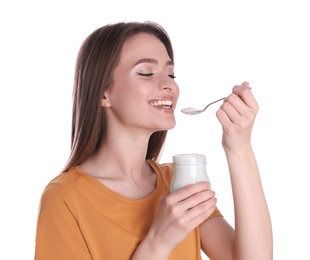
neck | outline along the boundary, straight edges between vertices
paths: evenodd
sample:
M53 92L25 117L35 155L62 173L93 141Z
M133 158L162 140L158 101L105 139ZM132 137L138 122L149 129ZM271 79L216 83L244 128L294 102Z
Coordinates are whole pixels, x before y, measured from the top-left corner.
M117 178L136 179L141 177L145 174L149 174L149 166L145 160L148 146L148 142L151 134L150 132L138 133L126 130L128 131L107 131L107 138L101 145L97 152L80 165L86 172L99 178L105 178L110 177Z

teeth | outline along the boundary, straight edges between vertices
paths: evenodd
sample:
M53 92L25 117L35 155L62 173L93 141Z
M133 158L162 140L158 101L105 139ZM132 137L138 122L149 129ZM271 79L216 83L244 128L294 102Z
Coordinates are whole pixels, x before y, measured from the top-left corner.
M168 100L159 100L157 101L153 102L155 103L151 103L151 105L156 107L159 106L165 106L165 108L170 107L171 107L171 106L173 102Z

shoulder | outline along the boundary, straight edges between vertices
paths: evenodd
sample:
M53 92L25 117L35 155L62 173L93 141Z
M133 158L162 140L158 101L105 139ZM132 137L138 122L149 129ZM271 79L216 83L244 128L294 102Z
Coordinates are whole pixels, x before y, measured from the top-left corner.
M69 170L60 174L48 183L43 192L41 198L41 207L54 207L61 204L70 204L72 195L71 193L76 189L76 187L80 186L81 180L81 175L80 177L75 167L74 167Z
M155 171L157 170L163 173L168 174L172 174L173 172L173 164L171 163L162 163L164 164L155 161L153 160L147 160L148 162Z
M48 183L42 194L39 207L37 222L36 239L36 259L90 259L89 253L80 229L80 221L77 203L81 197L75 198L73 191L79 180L78 175L74 176L75 175L74 171L70 170L67 172L62 173Z
M67 188L78 183L81 176L79 173L79 167L77 166L70 168L68 171L60 173L60 174L53 179L52 179L48 185L54 185Z
M168 187L170 185L170 181L171 181L173 173L173 164L171 163L160 163L153 160L148 160L148 162L153 169L157 174L158 176L159 174L163 181L163 182L167 183Z
M62 190L69 191L75 189L79 186L83 185L85 181L85 177L81 172L79 166L76 166L71 168L67 171L60 174L52 180L48 184L45 189L48 190L58 190L58 191Z

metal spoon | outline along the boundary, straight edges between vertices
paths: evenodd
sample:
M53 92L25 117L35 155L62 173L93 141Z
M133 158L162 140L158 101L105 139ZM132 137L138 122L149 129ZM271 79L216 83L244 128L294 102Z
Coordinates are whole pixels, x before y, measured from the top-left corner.
M196 108L190 107L182 109L181 112L182 112L189 115L195 115L199 114L203 112L211 105L215 103L225 99L227 97L223 97L225 98L222 98L211 103L207 105L204 109L200 110ZM251 89L251 87L248 88Z
M189 115L195 115L199 114L203 112L211 105L215 103L225 99L227 97L223 97L225 98L222 98L211 103L207 105L204 109L200 110L196 108L190 107L182 109L181 112L182 112Z

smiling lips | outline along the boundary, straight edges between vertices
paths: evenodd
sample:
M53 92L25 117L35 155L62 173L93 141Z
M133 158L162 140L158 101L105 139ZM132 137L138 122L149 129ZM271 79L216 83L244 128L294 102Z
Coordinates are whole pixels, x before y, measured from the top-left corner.
M156 107L161 106L165 108L170 108L172 104L172 101L166 100L168 101L163 100L160 100L156 101L152 102L154 103L150 103L151 105Z

